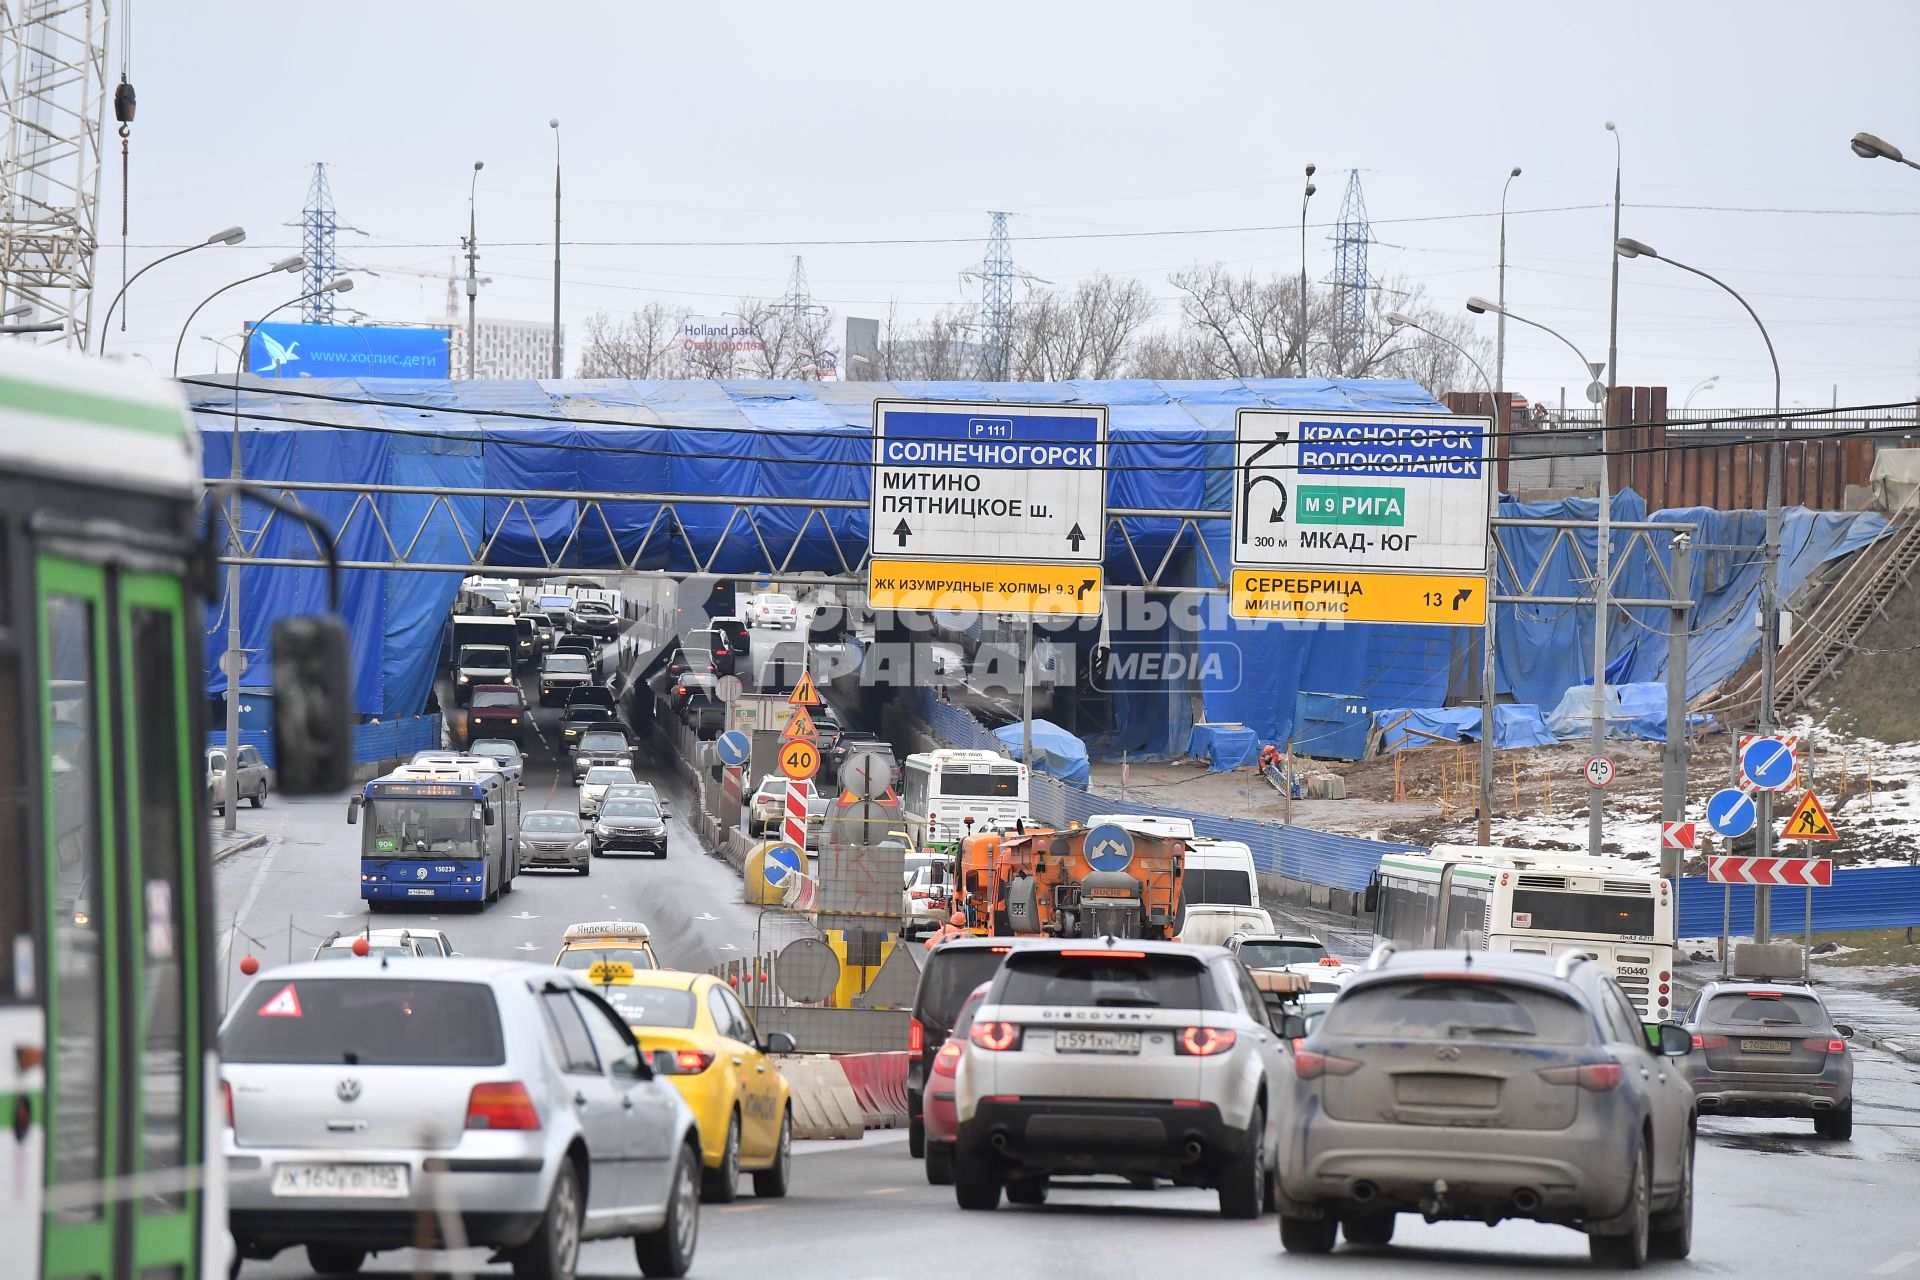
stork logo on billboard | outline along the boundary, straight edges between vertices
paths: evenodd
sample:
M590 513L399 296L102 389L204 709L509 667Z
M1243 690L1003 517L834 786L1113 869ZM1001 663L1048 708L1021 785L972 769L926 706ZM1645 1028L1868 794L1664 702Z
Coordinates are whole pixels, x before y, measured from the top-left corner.
M255 372L272 372L299 359L294 350L299 344L298 340L293 341L284 346L273 337L263 332L257 332L256 336L259 342L266 348L267 362L256 366Z

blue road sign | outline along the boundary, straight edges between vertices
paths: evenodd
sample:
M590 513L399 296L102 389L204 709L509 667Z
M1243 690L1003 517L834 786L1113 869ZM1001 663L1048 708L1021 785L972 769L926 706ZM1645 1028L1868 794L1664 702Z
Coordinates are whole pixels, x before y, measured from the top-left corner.
M1719 833L1730 838L1745 835L1753 829L1756 821L1756 807L1752 795L1738 788L1725 788L1709 798L1706 809L1709 824Z
M1774 791L1790 783L1795 767L1793 747L1784 740L1776 737L1764 737L1752 740L1741 753L1740 766L1743 777L1753 785Z
M730 730L720 735L716 741L716 751L720 761L725 765L735 767L746 765L751 755L751 741L746 733L736 730Z
M768 849L763 857L763 874L768 883L775 887L783 886L790 875L798 874L804 864L804 855L791 844L781 844Z
M1086 839L1085 851L1088 863L1095 870L1104 872L1124 870L1132 860L1134 852L1134 841L1132 835L1122 827L1112 824L1104 824L1091 830Z

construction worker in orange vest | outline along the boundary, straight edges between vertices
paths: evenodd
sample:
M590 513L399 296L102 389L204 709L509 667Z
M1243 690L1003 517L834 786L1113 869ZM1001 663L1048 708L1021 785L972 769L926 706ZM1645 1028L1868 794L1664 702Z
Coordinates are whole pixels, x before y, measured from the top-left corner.
M955 910L941 926L925 940L925 949L930 951L948 938L966 935L966 917L962 911Z

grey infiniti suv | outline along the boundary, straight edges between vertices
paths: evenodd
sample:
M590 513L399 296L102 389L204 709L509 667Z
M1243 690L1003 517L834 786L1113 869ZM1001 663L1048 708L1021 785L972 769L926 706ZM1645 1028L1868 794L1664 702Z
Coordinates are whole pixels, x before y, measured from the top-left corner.
M1691 1051L1691 1036L1676 1023L1647 1029L1610 975L1580 952L1556 958L1453 950L1397 953L1384 945L1340 993L1316 1029L1295 1047L1277 1170L1282 1243L1290 1252L1327 1252L1339 1233L1358 1245L1388 1243L1398 1212L1493 1223L1508 1217L1563 1224L1585 1232L1596 1263L1634 1268L1651 1253L1684 1258L1691 1247L1695 1102L1681 1059Z
M311 1268L324 1274L356 1272L370 1252L456 1238L498 1250L526 1280L570 1280L582 1239L632 1236L640 1268L648 1276L681 1276L690 1267L698 1230L699 1138L677 1087L653 1072L621 1017L571 971L513 961L404 958L290 965L261 974L235 1003L220 1031L231 1230L241 1258L269 1258L290 1245L304 1245Z

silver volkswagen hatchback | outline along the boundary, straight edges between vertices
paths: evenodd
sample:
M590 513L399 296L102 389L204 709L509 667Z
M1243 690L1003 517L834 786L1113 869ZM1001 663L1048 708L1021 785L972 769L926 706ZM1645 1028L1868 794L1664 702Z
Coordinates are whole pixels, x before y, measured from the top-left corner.
M492 1246L520 1277L561 1280L572 1277L582 1239L631 1236L646 1276L682 1276L690 1266L697 1237L700 1147L690 1112L669 1080L656 1079L622 1019L571 971L508 961L405 958L298 964L263 973L239 996L220 1030L231 1229L242 1258L267 1258L301 1244L320 1273L354 1272L372 1251L417 1246Z

